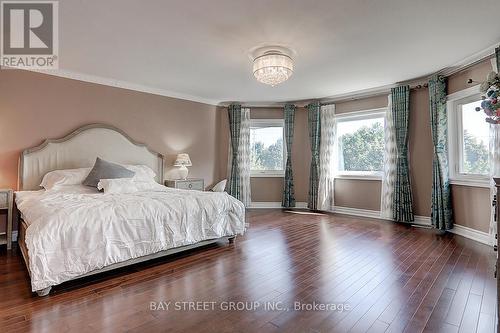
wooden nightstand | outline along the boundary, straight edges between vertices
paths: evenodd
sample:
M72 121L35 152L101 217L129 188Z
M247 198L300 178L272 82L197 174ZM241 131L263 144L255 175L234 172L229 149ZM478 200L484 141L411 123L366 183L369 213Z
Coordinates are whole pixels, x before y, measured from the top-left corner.
M193 179L179 180L167 180L164 182L165 186L180 189L193 190L204 191L204 179L199 179L191 178Z
M0 189L0 211L7 211L7 220L6 233L0 235L0 245L6 244L9 251L12 247L12 228L13 206L13 191L9 189Z

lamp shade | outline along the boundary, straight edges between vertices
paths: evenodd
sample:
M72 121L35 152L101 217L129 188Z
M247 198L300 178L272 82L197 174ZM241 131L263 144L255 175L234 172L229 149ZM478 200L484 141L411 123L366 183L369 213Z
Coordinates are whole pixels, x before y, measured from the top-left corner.
M182 153L177 155L176 160L174 164L174 166L192 166L192 164L189 155L185 153Z

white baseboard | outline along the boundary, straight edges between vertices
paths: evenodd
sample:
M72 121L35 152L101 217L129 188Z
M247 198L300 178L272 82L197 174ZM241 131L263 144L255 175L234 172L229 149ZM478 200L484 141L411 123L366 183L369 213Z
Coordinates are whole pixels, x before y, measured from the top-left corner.
M484 232L460 225L455 224L453 229L449 230L449 232L474 240L487 245L490 245L491 238L489 234ZM333 213L349 215L376 219L389 221L391 220L380 217L380 211L354 208L349 207L335 206L331 212ZM249 208L261 209L268 208L281 208L281 202L252 202ZM414 224L427 226L431 226L431 221L430 217L424 216L415 216ZM307 208L307 202L296 202L296 208Z
M418 216L414 216L414 223L416 224L423 225L432 226L431 218L426 216L420 216L416 215Z
M346 207L339 206L335 206L333 210L331 212L333 213L349 215L356 216L371 218L379 219L383 219L380 215L380 211L362 209Z
M380 211L362 209L346 207L339 206L335 206L332 212L334 213L350 215L364 217L391 221L391 219L384 218L380 216ZM414 224L427 225L431 225L430 217L422 216L415 216Z
M489 234L484 232L460 225L454 223L454 228L448 231L455 234L462 236L466 238L474 240L487 245L491 245L491 238ZM379 219L384 220L388 220L381 217L379 211L359 209L346 207L335 207L333 213L343 214L363 217ZM424 216L415 216L414 224L432 226L430 217Z
M283 208L281 202L251 202L251 203L248 208L255 209L266 209L279 208ZM307 203L305 202L296 202L296 207L293 208L307 208Z
M455 224L453 229L447 231L481 243L488 245L490 245L491 239L490 234L467 227L461 225ZM359 209L355 208L343 207L336 206L338 207L334 207L333 213L343 214L364 217L384 220L388 220L381 217L379 211ZM432 225L430 217L424 216L415 216L414 224L430 226Z
M491 245L491 239L490 234L464 226L456 224L455 223L453 229L449 230L449 232L474 240L487 245Z

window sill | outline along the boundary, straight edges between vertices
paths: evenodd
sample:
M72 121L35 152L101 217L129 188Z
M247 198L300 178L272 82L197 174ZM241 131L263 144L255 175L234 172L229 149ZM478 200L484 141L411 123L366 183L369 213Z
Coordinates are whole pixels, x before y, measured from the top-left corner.
M250 178L284 178L284 174L252 174L251 173Z
M450 178L450 184L452 185L456 185L474 187L489 188L490 184L489 179L474 179L454 178L455 179Z
M335 179L355 180L376 180L381 181L382 179L382 175L372 174L337 174L339 175L335 175Z

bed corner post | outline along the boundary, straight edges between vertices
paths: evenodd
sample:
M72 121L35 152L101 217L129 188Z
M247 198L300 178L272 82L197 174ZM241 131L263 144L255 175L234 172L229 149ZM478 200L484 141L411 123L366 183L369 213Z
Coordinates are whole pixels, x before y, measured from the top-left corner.
M228 238L228 243L230 244L234 244L235 242L236 236L233 236Z

